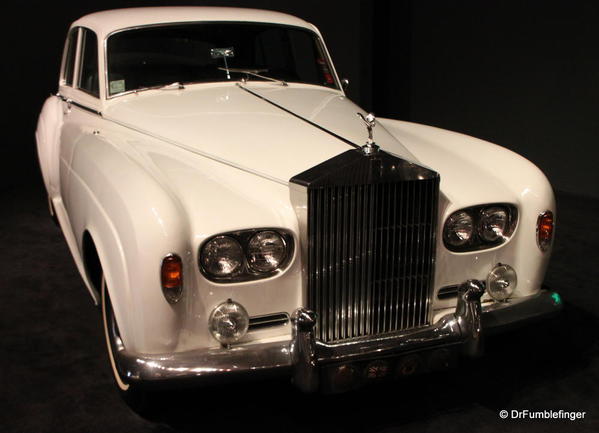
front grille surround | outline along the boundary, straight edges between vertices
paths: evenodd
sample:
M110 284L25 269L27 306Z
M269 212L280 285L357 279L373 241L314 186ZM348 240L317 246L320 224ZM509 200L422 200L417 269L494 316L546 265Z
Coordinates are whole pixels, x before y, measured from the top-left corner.
M323 344L335 344L350 340L394 333L430 324L432 289L433 284L439 186L439 176L432 171L383 152L367 157L357 151L349 151L297 176L291 181L306 186L307 202L306 230L307 250L307 305L317 313L316 336Z

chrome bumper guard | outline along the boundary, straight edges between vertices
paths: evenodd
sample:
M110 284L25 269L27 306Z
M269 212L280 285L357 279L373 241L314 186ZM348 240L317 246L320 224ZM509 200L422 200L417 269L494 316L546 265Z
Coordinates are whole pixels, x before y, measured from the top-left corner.
M476 280L470 280L460 285L455 313L445 315L434 325L410 330L397 334L353 340L341 344L329 345L316 341L314 334L315 312L300 307L292 316L292 339L288 341L254 344L161 355L146 355L132 354L124 350L117 353L119 369L127 381L136 383L153 384L184 380L222 379L239 373L262 372L288 374L290 370L295 386L308 393L319 389L319 367L333 363L340 363L382 358L403 353L447 346L457 347L466 357L476 357L482 354L483 333L504 329L558 312L563 306L557 293L543 290L538 294L504 303L494 303L482 308L480 299L484 292L484 283Z

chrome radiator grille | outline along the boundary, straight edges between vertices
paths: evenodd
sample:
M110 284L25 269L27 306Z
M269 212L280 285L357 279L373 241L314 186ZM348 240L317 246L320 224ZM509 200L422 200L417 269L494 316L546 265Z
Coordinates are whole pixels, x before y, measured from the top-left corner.
M360 337L391 333L428 324L432 287L439 178L435 175L424 179L404 178L388 183L389 175L381 182L347 184L336 182L332 185L308 186L307 232L308 236L308 307L317 312L316 336L323 342L332 343Z

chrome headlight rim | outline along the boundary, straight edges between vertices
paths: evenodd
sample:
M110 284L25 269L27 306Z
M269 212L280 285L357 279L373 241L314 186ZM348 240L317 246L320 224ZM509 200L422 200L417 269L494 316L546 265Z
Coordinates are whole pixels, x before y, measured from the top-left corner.
M208 238L201 243L198 249L198 255L197 260L201 274L210 281L223 284L230 283L239 283L269 278L279 275L285 271L293 258L295 245L292 233L286 229L269 227L256 228L227 232L219 233ZM243 253L243 264L239 272L234 275L224 276L217 276L212 274L203 266L202 253L205 246L213 240L220 237L229 237L235 239L241 246ZM279 264L275 269L268 271L260 271L253 268L250 264L250 260L249 241L258 234L263 232L273 232L280 236L285 246L285 253L283 258Z
M515 232L518 220L518 210L515 205L508 203L488 203L455 210L444 221L442 234L444 246L450 251L460 253L464 253L488 249L500 246L509 241ZM462 212L466 212L473 218L473 234L468 242L457 246L447 242L445 233L447 225L452 217ZM484 212L494 208L500 208L506 211L507 217L506 227L502 235L495 240L491 241L485 240L481 234Z

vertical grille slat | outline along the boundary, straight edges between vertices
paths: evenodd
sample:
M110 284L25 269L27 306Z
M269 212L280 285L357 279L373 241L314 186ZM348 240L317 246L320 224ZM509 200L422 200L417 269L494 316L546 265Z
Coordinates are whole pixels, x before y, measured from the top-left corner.
M389 169L374 163L353 177L346 173L344 180L324 181L307 188L308 286L308 307L317 312L316 336L321 341L334 344L345 340L385 334L428 325L430 321L430 306L434 271L435 239L439 179L435 172L424 177L399 174L378 179L373 174Z
M429 246L430 237L426 234L431 232L431 228L435 224L431 225L432 208L430 199L424 203L425 215L422 225L423 238L422 247L421 270L420 276L421 282L421 290L424 296L420 296L420 321L428 321L428 316L426 313L427 303L430 293L430 283L426 278L427 273L429 272L429 268L427 265L427 257L430 257L431 253ZM424 184L423 187L424 193L429 197L433 197L436 203L437 198L433 193L429 185Z

